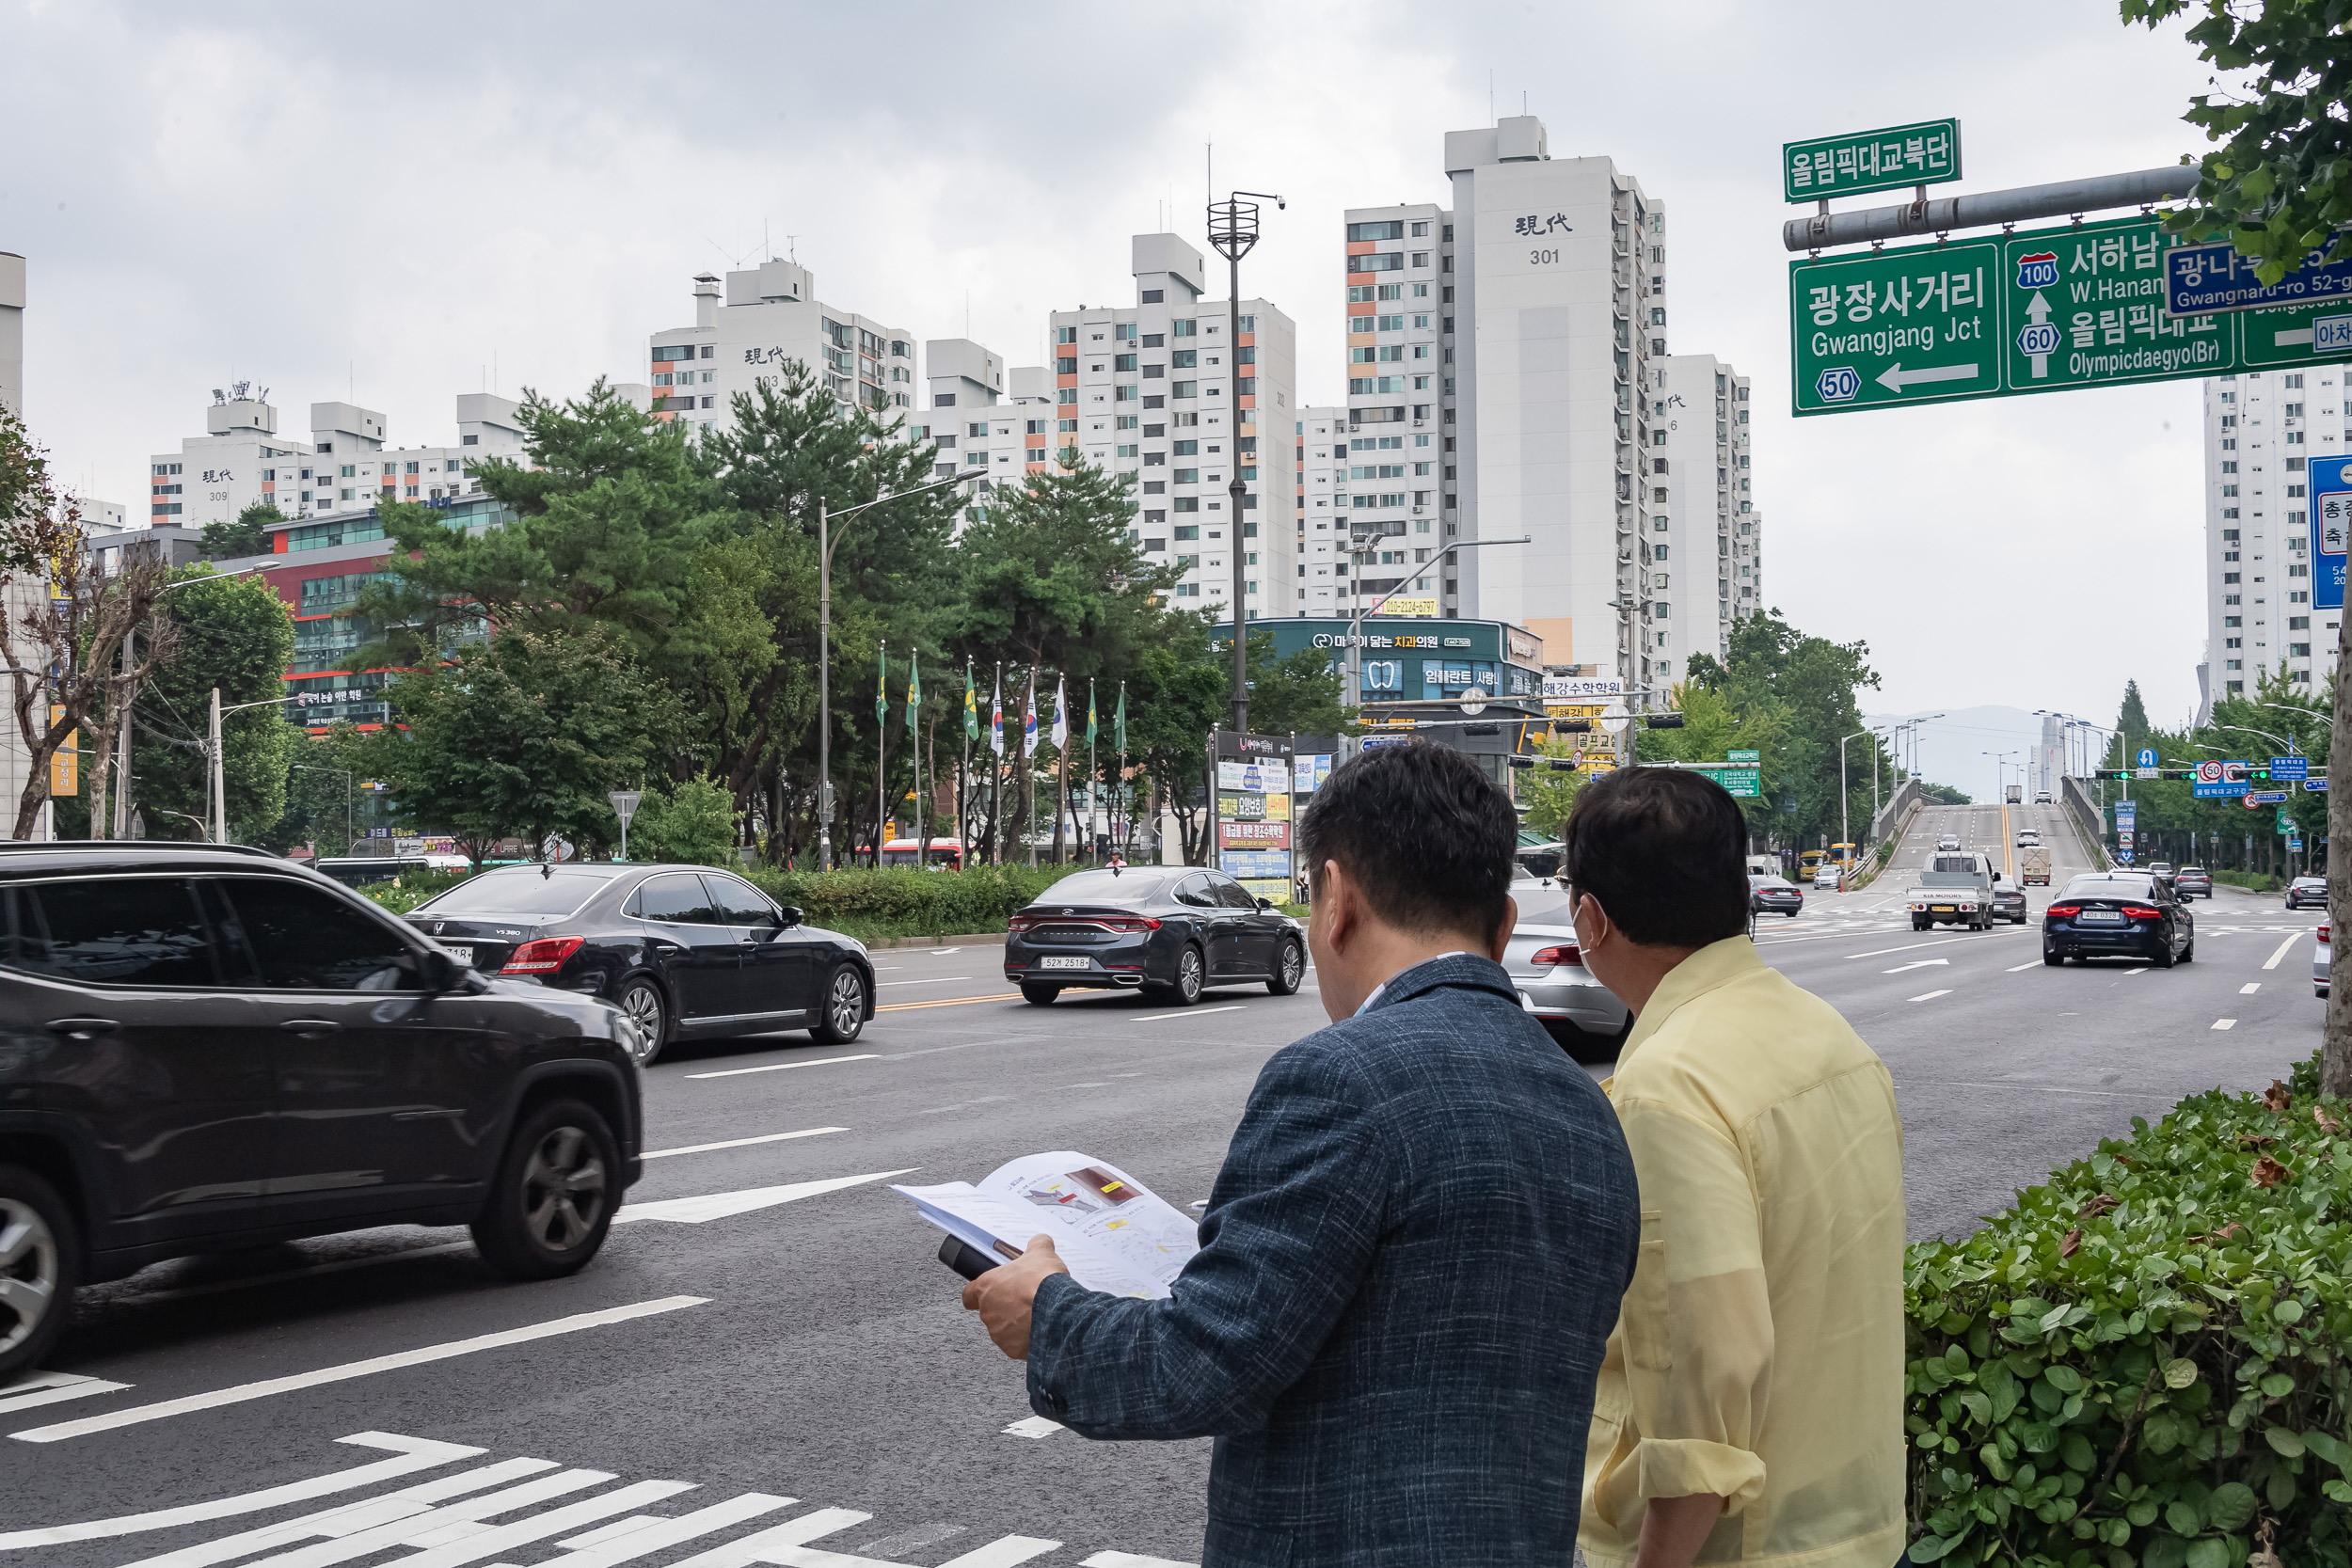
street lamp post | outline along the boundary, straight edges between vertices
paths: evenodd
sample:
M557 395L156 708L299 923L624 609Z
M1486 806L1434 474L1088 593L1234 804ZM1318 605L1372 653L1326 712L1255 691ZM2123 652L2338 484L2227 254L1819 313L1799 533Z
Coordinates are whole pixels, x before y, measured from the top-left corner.
M227 844L225 821L225 787L222 721L225 714L261 706L282 706L286 699L281 697L223 706L218 687L213 687L210 693L208 741L208 785L211 797L211 830L214 842Z
M1841 737L1838 743L1840 752L1840 802L1841 840L1849 844L1852 843L1848 814L1847 788L1846 748L1851 739L1874 733L1867 728L1862 731Z
M834 512L820 499L818 505L820 560L818 673L819 679L819 785L818 806L820 870L831 871L833 861L830 823L832 790L830 779L830 572L832 553L836 542L830 534L830 519L835 515L846 517L892 500L962 483L962 475L951 475Z
M1391 597L1404 590L1391 589L1369 606L1358 610L1349 619L1347 641L1348 671L1347 686L1355 705L1360 708L1365 701L1361 682L1361 623L1374 614ZM1458 541L1444 547L1427 564L1433 573L1454 551L1493 545L1532 543L1532 535L1513 539ZM1429 575L1416 572L1411 577Z
M1229 261L1228 383L1232 389L1229 407L1234 414L1235 447L1232 478L1229 485L1229 545L1232 557L1231 605L1234 630L1232 706L1233 731L1239 735L1248 732L1246 566L1244 510L1246 492L1239 461L1240 390L1239 261L1259 241L1259 202L1240 199L1247 197L1276 200L1279 210L1287 206L1283 198L1268 193L1233 191L1224 202L1212 203L1208 210L1208 237L1212 246Z

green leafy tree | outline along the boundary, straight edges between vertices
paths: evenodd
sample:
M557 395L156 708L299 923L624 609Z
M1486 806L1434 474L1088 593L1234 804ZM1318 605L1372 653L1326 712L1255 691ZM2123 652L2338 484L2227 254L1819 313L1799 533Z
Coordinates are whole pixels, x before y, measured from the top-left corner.
M286 815L289 765L296 757L304 733L273 700L284 697L283 677L293 655L294 634L291 614L274 590L258 576L220 577L207 564L175 574L179 585L161 598L160 617L172 630L178 656L148 679L134 700L133 799L151 838L199 838L209 816L210 789L205 750L212 690L217 687L224 710L258 703L222 717L222 768L227 823L231 841L282 848L277 831Z
M2337 0L2121 0L2123 21L2153 27L2184 14L2198 16L2185 36L2217 71L2248 73L2243 91L2195 95L2184 120L2219 146L2201 159L2199 182L2190 198L2168 216L2168 227L2196 241L2226 240L2258 262L2257 276L2273 283L2315 249L2339 259L2347 252L2342 228L2352 223L2352 127L2344 111L2352 88L2352 17Z
M477 867L499 839L517 835L535 848L550 836L568 836L585 854L618 838L608 793L642 774L657 701L613 632L595 626L565 634L507 630L486 646L469 645L447 661L403 674L387 690L406 736L378 753L401 818L418 832L450 833Z
M1922 781L1921 791L1927 800L1947 805L1963 805L1972 803L1973 798L1966 792L1956 787Z
M222 560L270 553L269 525L284 523L284 516L272 501L256 501L245 507L234 520L205 523L199 537L201 554L208 560Z
M1588 782L1589 774L1582 770L1565 770L1542 766L1519 774L1517 786L1518 802L1524 810L1524 827L1548 838L1559 838L1583 784ZM1538 753L1548 761L1574 757L1578 750L1573 738L1563 736L1542 742Z
M733 797L720 782L704 775L674 785L648 788L628 829L631 860L729 866L736 863L736 824Z
M1145 650L1129 679L1129 759L1150 778L1157 805L1151 821L1164 814L1175 817L1184 864L1207 864L1210 816L1207 809L1207 735L1230 721L1230 670L1208 653L1205 628L1197 627Z
M1272 631L1250 633L1248 656L1250 727L1255 734L1336 736L1353 729L1359 711L1345 705L1343 664L1327 650L1309 648L1278 657Z

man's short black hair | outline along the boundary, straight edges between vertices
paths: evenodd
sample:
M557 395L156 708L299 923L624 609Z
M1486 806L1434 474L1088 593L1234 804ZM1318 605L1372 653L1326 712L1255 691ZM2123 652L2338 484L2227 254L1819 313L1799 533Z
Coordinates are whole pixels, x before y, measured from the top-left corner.
M1747 825L1738 803L1719 784L1700 773L1667 768L1621 768L1582 786L1565 827L1561 875L1576 895L1590 895L1629 939L1637 943L1695 948L1744 932L1748 927L1751 894L1746 873Z
M1441 745L1417 743L1367 751L1335 770L1315 793L1299 827L1299 843L1314 895L1320 897L1326 863L1336 861L1361 885L1374 913L1389 925L1414 933L1458 932L1490 942L1505 917L1518 831L1517 816L1506 794L1467 754Z

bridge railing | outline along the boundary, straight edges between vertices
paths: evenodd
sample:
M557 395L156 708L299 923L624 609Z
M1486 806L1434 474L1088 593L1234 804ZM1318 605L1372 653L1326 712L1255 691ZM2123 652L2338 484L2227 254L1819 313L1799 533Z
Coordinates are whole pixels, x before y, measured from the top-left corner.
M2085 781L2071 775L2062 777L2061 801L2094 867L2106 870L2112 863L2105 845L2106 831L2105 812L2087 789Z

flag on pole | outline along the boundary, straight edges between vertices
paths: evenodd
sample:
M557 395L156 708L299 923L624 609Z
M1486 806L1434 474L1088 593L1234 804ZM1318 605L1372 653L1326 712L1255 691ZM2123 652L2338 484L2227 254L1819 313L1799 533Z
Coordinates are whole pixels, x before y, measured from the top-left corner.
M1094 688L1094 682L1090 677L1087 716L1086 743L1090 750L1095 746L1098 736L1098 729Z
M1124 685L1122 681L1113 721L1114 737L1114 749L1123 753L1128 750L1124 692Z
M1000 667L997 674L993 701L991 726L991 744L995 754L1001 757L1005 751L1005 732Z
M1055 712L1050 734L1052 742L1057 749L1065 748L1068 740L1069 729L1066 696L1066 679L1057 675Z
M967 658L967 672L966 691L963 703L963 723L967 740L977 740L979 733L979 720L971 661Z
M875 708L878 724L886 722L887 708L886 689L886 641L878 651L878 680Z
M905 712L905 726L911 734L918 732L917 715L921 698L919 679L919 657L911 661L909 688L907 693Z
M1036 705L1036 669L1032 667L1026 690L1024 723L1024 756L1035 754L1038 731L1038 718Z

